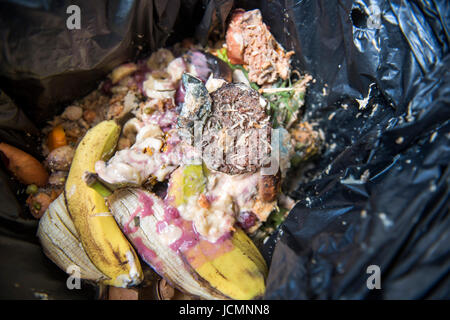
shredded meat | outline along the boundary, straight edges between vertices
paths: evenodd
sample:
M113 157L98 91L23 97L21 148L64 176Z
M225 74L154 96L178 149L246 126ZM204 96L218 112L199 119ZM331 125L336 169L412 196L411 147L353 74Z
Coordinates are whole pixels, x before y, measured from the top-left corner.
M286 52L269 31L267 26L263 23L261 13L258 9L249 11L238 9L233 14L226 36L226 40L230 62L234 64L244 64L248 66L249 74L249 80L260 85L269 84L274 82L279 78L284 80L288 78L290 74L290 57L295 53L292 51Z

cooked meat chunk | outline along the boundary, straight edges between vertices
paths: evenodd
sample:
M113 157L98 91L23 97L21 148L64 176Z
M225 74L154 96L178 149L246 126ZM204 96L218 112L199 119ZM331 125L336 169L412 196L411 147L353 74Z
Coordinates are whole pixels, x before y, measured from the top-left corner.
M279 171L278 174L274 175L261 175L259 180L258 183L258 191L260 200L264 202L271 202L275 200L276 200L280 188L281 176Z
M231 63L248 65L249 74L249 80L259 85L270 84L274 82L280 77L284 80L288 78L290 73L290 57L294 54L293 50L287 53L275 39L267 27L263 22L261 13L259 9L248 11L238 9L233 14L226 36L227 50Z

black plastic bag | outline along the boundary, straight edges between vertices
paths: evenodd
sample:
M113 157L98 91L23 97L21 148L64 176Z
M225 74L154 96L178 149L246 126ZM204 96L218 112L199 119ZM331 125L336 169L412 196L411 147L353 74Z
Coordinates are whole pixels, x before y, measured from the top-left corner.
M449 5L447 1L325 1L321 0L285 1L90 1L9 1L0 2L0 86L37 126L59 111L62 105L89 92L112 67L194 34L201 43L224 34L227 17L233 7L259 8L274 35L285 48L295 50L294 64L303 72L310 73L317 81L309 88L303 118L318 125L325 133L327 148L314 167L302 169L311 181L300 184L292 196L300 200L278 232L265 245L263 252L270 265L266 299L449 298L450 242L448 203L450 147L449 119L450 109ZM33 292L47 292L50 298L91 298L95 296L92 288L71 291L65 288L65 274L44 257L35 236L37 222L24 218L22 202L15 199L16 186L3 172L0 217L0 278L2 298L34 298ZM36 129L6 97L1 109L0 139L32 151L33 142L22 132ZM65 29L66 7L77 3L81 9L82 30ZM368 290L366 268L375 264L381 269L381 289ZM17 126L3 116L5 110L17 110Z
M296 35L293 40L295 50L300 53L300 66L320 80L308 95L305 118L317 122L324 131L329 147L311 174L317 174L311 182L299 185L293 196L300 201L267 247L269 256L274 246L266 297L271 299L376 299L449 298L450 245L449 174L450 65L448 28L450 24L448 1L354 1L298 1L286 12L297 19L289 32ZM366 269L372 265L379 266L381 273L381 290L368 290L367 281L372 274ZM373 26L378 18L368 15L378 13L374 6L380 9L379 26ZM326 96L318 89L325 84ZM339 104L348 104L348 109L342 108Z

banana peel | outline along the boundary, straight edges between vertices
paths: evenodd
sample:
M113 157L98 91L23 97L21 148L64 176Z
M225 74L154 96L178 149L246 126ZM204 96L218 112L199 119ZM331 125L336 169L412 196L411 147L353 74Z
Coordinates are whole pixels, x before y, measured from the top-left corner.
M94 190L87 186L83 179L85 171L95 171L95 163L100 160L105 161L111 157L115 149L120 132L120 127L113 121L103 121L88 131L76 149L67 180L65 186L64 194L68 211L79 234L81 242L85 251L97 269L109 279L103 281L104 284L120 287L127 287L139 284L143 280L143 275L139 260L133 248L124 236L110 212L103 197Z
M263 296L265 289L265 280L267 276L267 267L265 261L256 247L241 228L237 228L227 236L223 237L214 243L208 241L195 234L193 223L180 217L176 206L185 203L187 198L204 192L206 185L206 179L202 165L190 165L176 169L173 173L169 185L168 195L164 201L149 191L136 188L121 189L117 190L107 199L112 213L123 231L134 245L140 256L171 284L183 291L207 299L235 299L242 300L253 299ZM175 238L176 242L163 241L163 232L158 231L162 223L166 229L169 225L176 230L180 229L182 233Z
M194 164L183 167L180 167L173 172L169 181L168 194L170 200L175 207L185 204L188 198L199 194L203 193L206 187L206 183L207 181L204 172L204 165L192 165Z
M253 299L262 296L265 291L265 280L267 276L267 267L265 261L259 251L241 228L235 226L235 231L226 239L219 244L212 244L205 240L201 240L198 244L181 253L199 275L219 291L230 298L242 300ZM207 182L203 165L188 165L179 168L173 172L170 180L167 199L170 204L176 207L185 202L187 198L205 191Z
M182 291L203 299L213 300L229 298L217 290L206 281L200 277L190 265L186 263L184 257L176 250L164 239L164 235L159 232L161 224L166 224L167 214L167 208L161 199L154 194L144 189L133 188L119 189L107 198L111 211L122 230L127 237L134 246L142 259L170 284Z
M87 255L81 243L79 234L72 221L66 208L64 194L60 194L50 205L40 220L37 232L38 237L42 246L44 254L58 266L67 273L74 272L74 265L79 271L79 275L81 279L90 280L98 282L108 279L105 275L98 270Z
M118 189L107 198L112 213L123 231L134 246L143 260L172 285L182 291L204 299L237 299L242 300L253 299L263 296L265 289L265 279L267 275L267 267L263 258L253 243L241 229L236 229L230 236L212 243L196 235L193 230L192 222L188 221L176 216L176 209L149 191L136 188ZM171 225L181 230L181 237L173 243L164 239L164 230L160 231L162 225L167 228Z

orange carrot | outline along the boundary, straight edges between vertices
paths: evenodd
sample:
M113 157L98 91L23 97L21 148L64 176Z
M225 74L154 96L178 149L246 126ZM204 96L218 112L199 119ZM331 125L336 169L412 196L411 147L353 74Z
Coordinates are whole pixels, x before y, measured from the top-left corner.
M60 124L59 126L57 126L49 133L48 138L47 145L50 151L51 151L62 146L68 145L67 144L66 136L64 130Z
M25 152L19 149L5 143L0 143L0 151L4 156L5 164L7 167L21 183L23 183L27 185L34 184L38 186L43 186L47 184L48 178L48 173L45 168L37 159Z
M35 195L31 195L27 198L26 202L29 208L31 213L36 219L40 219L48 208L52 201L52 198L47 194L43 192L42 192Z
M205 194L201 193L198 199L197 202L200 207L208 209L210 207L210 203Z

